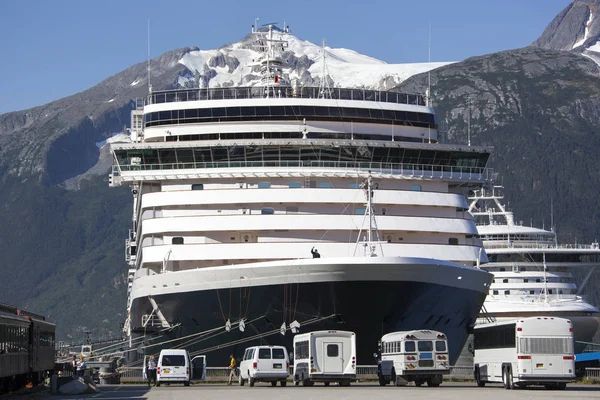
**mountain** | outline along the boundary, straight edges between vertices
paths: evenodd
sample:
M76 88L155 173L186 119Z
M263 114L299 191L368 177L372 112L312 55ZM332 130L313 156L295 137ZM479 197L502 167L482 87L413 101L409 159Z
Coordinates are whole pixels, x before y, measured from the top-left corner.
M125 312L127 267L124 260L124 240L131 223L131 195L126 187L109 189L106 176L112 160L105 143L129 124L129 114L137 99L148 94L146 62L135 65L81 93L39 107L0 115L0 275L7 277L0 300L47 315L58 324L59 337L81 339L84 329L92 329L94 338L106 334L117 334ZM318 85L326 72L329 85L424 92L427 72L431 70L432 92L444 141L466 143L468 119L471 125L471 143L495 146L491 164L503 179L516 218L549 225L551 202L560 241L590 241L597 238L600 214L595 196L599 178L594 161L600 151L600 70L587 54L572 50L573 44L582 39L575 34L569 51L544 47L560 41L549 29L553 22L538 41L528 48L471 58L458 63L388 64L347 49L326 48L325 66L321 47L289 34L288 47L284 49L285 77L302 85ZM150 80L154 89L251 85L258 83L258 73L252 62L258 56L251 34L236 42L211 51L191 47L170 51L150 61ZM589 9L593 13L596 2L575 1ZM590 294L600 303L592 283Z
M561 11L547 27L539 38L531 44L532 46L545 49L565 51L573 51L584 55L591 58L598 63L600 62L600 0L575 0L562 11Z

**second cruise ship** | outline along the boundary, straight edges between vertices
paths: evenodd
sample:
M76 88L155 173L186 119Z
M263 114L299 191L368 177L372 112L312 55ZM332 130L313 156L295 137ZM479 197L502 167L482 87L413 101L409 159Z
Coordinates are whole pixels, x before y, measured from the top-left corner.
M493 320L502 320L542 315L566 318L572 320L574 329L575 351L579 354L591 342L600 325L600 311L582 296L583 289L594 272L600 265L600 247L597 242L589 244L558 244L555 232L516 223L512 212L506 209L504 203L504 188L500 186L492 186L475 190L469 198L470 203L469 208L475 219L480 237L490 261L481 267L495 275L479 321L483 323ZM575 278L581 276L581 285L577 286Z
M126 256L129 264L128 318L125 325L132 344L156 353L153 338L197 353L220 352L212 358L226 360L229 353L240 354L246 346L259 343L283 344L291 348L293 333L317 330L349 330L357 333L358 363L371 363L378 339L387 332L416 329L434 329L447 333L452 361L456 360L488 292L493 275L476 267L487 260L464 194L490 180L489 147L438 144L435 114L426 96L355 88L306 87L290 82L282 52L289 32L270 26L255 30L250 37L257 43L255 72L262 77L256 86L151 91L141 107L133 111L130 141L110 145L115 160L110 178L112 186L130 185L133 196L133 215Z

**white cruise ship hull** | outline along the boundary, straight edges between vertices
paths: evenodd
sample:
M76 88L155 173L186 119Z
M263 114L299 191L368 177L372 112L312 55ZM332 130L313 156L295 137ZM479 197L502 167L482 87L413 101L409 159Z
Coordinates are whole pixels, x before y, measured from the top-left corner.
M489 296L487 300L484 304L486 312L479 321L485 323L487 317L496 321L513 320L518 318L544 316L565 318L571 320L573 324L575 347L575 353L582 353L588 343L592 342L593 338L600 327L600 313L597 308L582 300L556 300L545 302L540 300L519 302L511 301L497 301L491 300Z
M150 315L153 311L153 301L173 329L161 332L164 340L187 336L186 345L192 352L209 353L211 359L226 360L230 352L240 357L246 347L257 344L284 344L291 350L293 334L289 329L283 336L280 332L281 325L296 321L300 323L300 332L335 329L355 331L357 335L358 363L373 363L372 355L377 349L377 342L384 333L410 329L433 329L445 332L449 339L451 362L456 360L485 299L493 275L481 270L435 259L399 257L337 257L280 261L197 269L149 275L147 269L138 270L131 294L132 300L130 311L131 329L135 336L152 330L141 325L143 315ZM245 322L244 333L239 329L236 322L243 318ZM228 319L233 325L228 333L224 327ZM169 347L184 345L180 342L170 342ZM210 334L189 336L211 330Z

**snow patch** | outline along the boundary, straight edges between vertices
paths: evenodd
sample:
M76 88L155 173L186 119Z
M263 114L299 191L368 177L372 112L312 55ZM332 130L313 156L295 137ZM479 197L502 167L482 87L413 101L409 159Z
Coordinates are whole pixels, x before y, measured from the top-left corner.
M580 46L584 44L584 43L588 38L589 33L588 31L588 27L592 20L593 16L593 14L591 10L590 9L590 14L585 26L584 38L574 44L572 47L572 49L573 49Z
M333 79L336 87L345 87L349 88L358 87L386 90L400 83L411 76L450 64L451 62L398 64L388 64L383 61L361 54L349 49L325 47L326 57L325 61L326 67L325 73ZM259 59L260 55L257 51L247 48L241 41L216 50L200 50L188 52L178 61L191 71L197 74L202 74L211 69L208 65L210 58L222 55L236 57L240 64L230 73L228 67L215 67L216 76L210 79L208 87L219 87L225 84L242 85L256 85L259 80L244 81L244 77L252 73L252 64ZM297 58L305 56L313 62L308 71L313 78L321 78L323 74L323 49L319 46L291 35L285 35L288 45L287 51L292 51ZM298 76L298 72L285 68L291 79ZM179 85L184 86L184 82L179 78Z
M587 48L588 51L592 51L600 53L600 41L597 41L595 44Z
M139 79L137 79L131 83L130 86L135 86L139 84L141 80Z
M110 103L114 101L116 99L114 98L111 99L107 101L106 102L106 103Z

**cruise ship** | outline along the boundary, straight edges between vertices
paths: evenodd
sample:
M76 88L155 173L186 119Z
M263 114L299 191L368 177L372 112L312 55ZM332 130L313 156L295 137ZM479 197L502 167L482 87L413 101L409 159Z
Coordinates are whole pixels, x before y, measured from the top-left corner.
M491 148L438 143L436 116L427 96L356 88L329 88L324 78L320 87L301 86L287 77L285 60L281 55L289 32L269 25L251 33L257 44L254 70L262 79L254 86L151 91L133 113L129 141L111 144L114 163L110 177L110 186L129 185L133 196L132 228L126 241L126 256L129 266L128 317L124 327L133 346L148 353L157 351L161 342L172 347L188 347L193 355L211 352L210 359L227 360L229 354L241 355L245 347L261 343L291 345L294 333L318 330L348 330L357 333L358 363L372 363L380 336L391 331L432 328L447 333L452 361L456 359L486 297L493 275L476 267L487 261L465 194L493 178L487 164Z
M469 209L475 219L479 234L488 256L489 262L481 267L495 275L483 308L479 322L529 316L546 315L572 319L574 326L575 350L580 353L592 340L600 325L600 311L582 297L583 290L591 275L600 264L600 247L598 243L587 244L558 244L555 232L515 223L513 213L504 206L504 191L502 186L490 186L473 191L469 199ZM574 275L581 277L582 281L578 288Z

